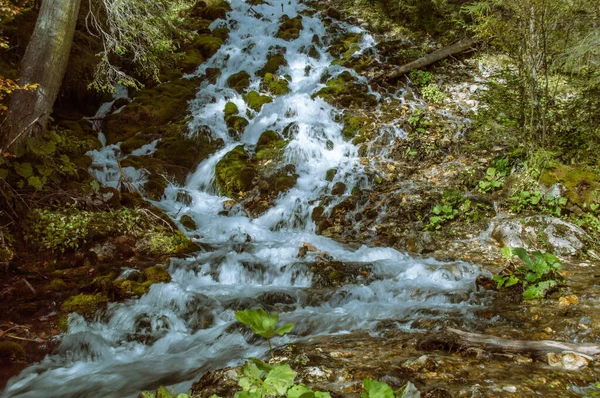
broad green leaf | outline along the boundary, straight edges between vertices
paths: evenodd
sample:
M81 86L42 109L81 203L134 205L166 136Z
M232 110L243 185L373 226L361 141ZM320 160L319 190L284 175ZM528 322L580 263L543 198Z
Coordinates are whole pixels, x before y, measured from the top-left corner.
M296 385L287 391L287 398L307 398L311 397L311 398L315 397L315 394L309 389L303 385Z
M493 178L496 174L496 169L493 167L489 167L486 172L487 176L489 176Z
M176 398L190 398L190 395L185 393L182 393L178 394ZM215 394L214 396L216 396Z
M278 328L277 328L275 332L280 336L290 332L293 328L294 327L294 323L288 323L284 325Z
M380 382L369 378L363 379L363 384L368 393L362 393L362 398L394 398L394 392L390 386L383 382Z
M498 289L503 287L503 286L506 281L507 277L504 275L496 275L491 279L496 282L497 282L497 287Z
M440 214L442 210L442 207L439 205L435 205L432 210L433 213L436 214Z
M237 392L234 396L234 398L263 398L263 394L259 392L253 392L243 391L239 391L241 392Z
M239 369L238 373L240 377L244 377L254 379L260 379L264 374L265 373L261 374L261 370L257 367L257 365L251 362L247 362Z
M157 398L173 398L171 393L163 386L162 386L157 390L156 397Z
M269 373L264 381L264 386L271 386L278 393L282 395L294 384L294 380L297 374L298 373L291 369L289 365L285 364L286 365L278 365Z
M504 257L507 259L513 258L512 257L513 255L512 251L510 247L504 247L500 249L500 251L503 257Z
M563 206L567 204L567 198L563 197L559 197L558 200L558 204ZM594 210L593 208L592 210Z
M254 357L252 357L248 358L252 361L261 372L264 372L265 375L275 368L275 366L269 364L259 359ZM259 376L262 377L262 376L263 375Z
M513 275L511 275L508 279L508 280L505 285L507 287L513 286L514 285L518 283L519 283L519 279Z
M269 339L273 337L275 333L275 327L279 318L279 314L277 313L270 314L262 309L255 310L249 310L237 311L235 314L236 319L241 323L251 328L253 332L267 339Z
M15 162L13 165L14 168L16 173L22 177L26 179L32 176L33 174L33 169L31 163L22 163Z
M527 251L523 248L513 248L512 251L513 254L518 256L528 267L531 266L532 262Z
M41 179L39 177L35 176L32 176L27 179L29 185L35 189L37 190L41 190L43 187L43 183Z
M523 294L523 298L527 300L530 299L540 298L544 298L548 290L556 285L556 281L551 280L549 281L540 282L530 286Z

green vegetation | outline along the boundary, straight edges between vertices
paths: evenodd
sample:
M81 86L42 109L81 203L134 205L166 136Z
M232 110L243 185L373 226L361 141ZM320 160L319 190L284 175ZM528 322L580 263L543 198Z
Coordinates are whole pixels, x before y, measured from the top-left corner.
M256 170L250 161L250 156L241 144L227 154L217 163L215 171L216 178L216 182L222 194L232 198L236 198L238 194L251 188L252 181L256 175Z
M557 257L550 253L543 253L537 250L529 254L524 248L508 248L506 247L501 250L503 256L509 260L516 256L521 260L522 264L507 268L499 274L494 276L493 279L497 284L497 288L508 288L513 286L517 286L522 289L524 299L530 299L543 298L564 279L559 272L562 266Z
M241 323L247 326L256 334L264 338L268 341L271 354L273 357L273 351L271 343L271 338L277 335L281 336L290 332L295 325L292 323L288 323L276 328L279 318L279 313L268 313L262 309L258 309L256 310L251 310L237 311L235 314L236 319Z

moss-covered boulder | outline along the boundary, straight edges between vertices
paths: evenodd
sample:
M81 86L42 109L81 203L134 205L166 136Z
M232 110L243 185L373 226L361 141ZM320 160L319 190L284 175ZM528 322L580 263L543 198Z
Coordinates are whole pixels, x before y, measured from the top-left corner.
M258 141L256 145L256 153L255 157L259 160L271 160L275 159L279 157L283 154L283 149L287 145L288 141L284 140L278 133L272 130L266 130L261 136Z
M220 0L218 1L210 2L208 5L202 1L198 2L193 8L191 12L192 16L200 17L200 18L212 21L218 19L226 19L227 12L231 11L231 5L226 1Z
M370 106L376 104L376 97L368 93L368 88L366 84L359 82L357 78L352 76L349 72L345 71L334 78L328 79L326 86L312 96L322 98L328 103L344 107L348 107L352 105L365 106Z
M256 72L257 75L263 77L268 73L276 75L278 71L281 66L287 66L288 64L283 54L279 53L275 53L268 56L267 62L261 69Z
M300 32L303 28L302 21L302 17L298 16L294 18L290 18L286 15L283 15L281 19L281 24L278 32L276 37L284 40L289 41L296 40L299 36Z
M231 116L225 119L229 134L234 137L240 136L249 123L247 119L241 116Z
M250 75L246 71L242 71L237 73L230 76L227 80L227 86L233 89L241 94L249 87L250 83Z
M242 145L235 148L223 157L217 164L215 170L215 178L221 194L233 198L237 198L239 194L252 188L252 182L256 175L256 170L250 159L249 155Z
M180 219L181 224L189 231L193 231L197 229L197 225L196 223L191 216L187 215L183 215Z
M0 341L0 365L9 365L15 363L24 362L26 359L26 354L24 348L19 344L15 342L11 341Z
M289 85L288 81L284 78L276 76L270 73L266 73L262 82L261 83L261 89L269 92L273 95L282 95L286 94L290 92Z
M197 49L203 57L207 59L213 56L220 48L223 44L223 39L220 37L207 34L202 34L194 37L193 43L193 47Z
M261 95L256 91L251 91L243 97L244 98L249 108L250 108L257 112L261 111L263 104L270 103L274 100L270 97L265 95Z
M81 294L69 297L68 299L64 301L61 307L61 310L68 313L75 312L87 318L91 317L101 308L107 304L108 298L104 295L99 293L97 294Z
M365 127L369 120L369 118L358 114L346 111L343 118L344 124L342 131L343 137L347 140L351 140L361 133L362 129Z
M544 170L540 179L541 183L549 187L555 184L560 184L565 188L564 196L568 199L568 203L572 205L576 205L580 207L586 207L595 202L600 201L600 178L597 173L582 166L573 166L561 165L550 169Z

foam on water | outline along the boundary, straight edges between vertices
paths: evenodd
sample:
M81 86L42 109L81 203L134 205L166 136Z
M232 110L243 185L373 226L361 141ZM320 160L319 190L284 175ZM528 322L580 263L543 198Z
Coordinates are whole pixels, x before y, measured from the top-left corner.
M336 182L343 182L350 193L353 187L369 188L355 146L343 139L338 121L341 110L310 96L324 86L319 80L325 71L334 76L346 69L332 65L326 45L318 45L319 60L307 56L314 34L326 41L327 33L319 15L307 16L301 13L306 7L295 0L275 0L252 7L262 18L248 11L250 6L240 0L232 0L232 8L227 21L214 21L212 28L226 24L231 30L227 41L215 55L198 69L196 75L203 75L207 68L218 67L223 72L213 85L205 80L191 105L190 133L210 130L214 139L223 138L224 148L203 161L183 186L168 186L162 201L154 203L178 221L184 214L193 217L198 229L189 234L210 249L186 259L173 259L170 265L171 283L153 285L148 293L139 299L111 304L90 323L72 313L68 332L63 336L57 351L10 382L2 397L135 397L140 389L189 381L209 370L239 362L243 357L263 355L266 349L264 342L247 343L247 333L235 327L234 309L263 305L266 309L282 311L281 320L297 323L293 333L279 342L325 333L342 333L362 328L374 328L380 320L392 320L401 326L420 316L443 317L448 315L467 316L476 303L471 294L478 270L472 265L415 259L390 248L348 247L315 233L315 226L310 217L312 210ZM252 152L262 132L268 129L288 132L285 160L295 166L299 177L295 186L277 199L274 206L258 218L250 219L238 204L223 214L223 205L229 199L218 195L215 185L215 164L234 147L241 144ZM241 95L225 85L229 76L244 69L252 76L250 89L258 89L260 79L253 74L262 67L274 45L283 47L288 65L278 73L291 76L290 93L276 98L258 113L248 109ZM371 264L371 275L362 285L347 285L338 289L312 289L311 264L317 260L317 254L309 252L302 260L297 257L299 248L307 242L341 262ZM116 185L121 176L114 166L121 157L118 144L89 153L94 163L91 170L101 183L108 186ZM228 101L234 102L243 114L248 111L253 116L243 134L236 138L230 135L223 120L223 108ZM292 18L302 14L303 29L298 39L290 42L276 38L280 18L285 14ZM364 34L360 53L373 50L374 38ZM396 138L401 138L406 133L393 123L383 128ZM136 154L150 155L157 145L153 142L137 150ZM338 169L333 181L325 181L326 172L332 168ZM143 182L135 170L125 171L130 179ZM355 33L365 33L357 27L341 24ZM106 115L112 107L112 103L101 108L102 115ZM189 199L183 203L178 198L183 191ZM331 207L343 200L343 196L331 200Z

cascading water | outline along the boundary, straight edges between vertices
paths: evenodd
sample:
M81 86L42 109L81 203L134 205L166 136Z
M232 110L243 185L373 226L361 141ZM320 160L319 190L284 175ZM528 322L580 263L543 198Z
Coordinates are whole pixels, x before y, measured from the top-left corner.
M230 327L235 323L234 310L259 305L282 312L281 321L297 323L287 341L313 335L373 328L381 320L393 320L401 327L417 317L466 316L476 303L470 297L478 270L472 265L415 259L390 248L350 248L317 234L310 215L319 198L337 182L344 182L350 192L354 186L368 188L355 146L343 139L337 117L341 111L310 95L323 86L319 81L325 71L333 77L346 69L333 65L325 46L317 46L318 59L305 55L314 35L324 38L327 34L319 15L308 16L305 6L294 0L275 0L253 7L254 14L242 0L233 0L227 22L218 19L210 28L225 24L231 29L227 43L196 74L203 75L209 67L218 67L223 71L215 83L204 82L191 106L190 132L204 125L211 126L213 137L225 140L225 147L201 163L183 187L171 186L166 190L164 199L156 204L177 220L183 215L191 216L199 228L193 234L210 249L187 259L175 259L170 263L171 283L153 285L149 293L136 300L112 304L91 323L74 314L70 316L69 331L62 338L57 352L10 381L3 397L81 397L86 396L117 397L136 396L140 389L180 383L183 389L189 386L189 381L206 371L238 362L245 357L263 355L267 349L263 343L248 343L240 329ZM291 123L296 125L285 151L286 162L294 165L299 176L294 187L279 197L273 207L258 218L251 219L241 210L223 214L223 204L227 199L216 192L214 181L216 163L235 146L243 143L251 151L264 130L271 129L280 132ZM226 86L227 77L243 70L252 76L266 61L270 48L284 46L288 65L279 71L291 77L290 93L276 97L251 119L243 134L237 139L231 137L223 120L223 108L228 101L234 102L242 113L249 111L241 95ZM312 289L309 263L315 261L317 253L309 253L300 261L297 250L306 242L340 262L372 264L371 275L360 285L350 285L337 289ZM301 14L303 26L299 39L289 42L275 37L283 14L293 18ZM114 184L113 167L102 167L102 154L110 152L107 148L94 155L97 179L107 185ZM331 167L338 170L333 181L326 181L325 174ZM364 34L363 48L374 45L372 37ZM258 89L260 78L252 77L249 90ZM393 136L402 137L403 131L387 125ZM177 200L182 191L191 199L184 204Z

